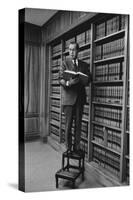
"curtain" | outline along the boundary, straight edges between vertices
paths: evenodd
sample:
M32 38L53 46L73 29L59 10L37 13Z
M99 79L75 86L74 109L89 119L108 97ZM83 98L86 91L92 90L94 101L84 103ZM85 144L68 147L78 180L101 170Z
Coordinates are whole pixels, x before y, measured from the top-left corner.
M25 43L25 58L24 75L24 110L25 114L32 113L39 113L40 107L40 70L40 47L34 44Z

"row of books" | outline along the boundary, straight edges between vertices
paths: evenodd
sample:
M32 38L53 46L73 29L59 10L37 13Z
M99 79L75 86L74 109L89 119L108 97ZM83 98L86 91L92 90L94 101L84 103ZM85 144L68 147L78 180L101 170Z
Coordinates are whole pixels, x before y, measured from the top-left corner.
M55 107L56 109L58 107L59 109L60 105L60 100L52 99L51 100L51 106Z
M59 85L59 80L52 80L51 84L52 82L52 85Z
M50 110L54 112L60 113L60 109L61 108L57 107L51 105Z
M127 16L125 15L121 15L121 19L120 17L121 23L120 22L121 26L121 30L124 29L125 29L126 24L126 20Z
M53 125L58 127L59 129L60 125L60 121L54 120L56 119L52 119L51 118L50 123L52 127Z
M98 81L107 81L122 80L123 78L123 64L125 63L121 62L116 62L118 63L107 64L96 66L95 67L95 80Z
M94 101L95 101L103 103L121 104L123 103L123 86L103 86L101 87L95 87L94 90L94 99L93 97Z
M52 64L52 68L57 66L61 64L61 59L59 58L55 58L57 59L52 59L51 64Z
M109 125L110 126L121 128L122 124L122 110L118 108L110 108L95 106L94 109L94 119L97 123L98 122Z
M102 22L102 23L96 25L96 39L98 39L114 33L120 31L118 30L123 30L125 27L126 15L120 15L122 16L118 16L112 17L113 18L107 20L106 22Z
M96 30L96 39L97 39L101 38L105 36L105 22L102 23L98 24L97 24L95 28Z
M91 41L91 29L88 29L86 32L86 43L90 43Z
M90 49L86 49L81 51L78 53L78 58L81 59L85 58L86 57L90 57Z
M108 129L107 132L107 146L112 149L116 150L120 152L121 150L121 136L120 132L114 130Z
M60 66L53 66L51 69L52 73L56 72L60 70Z
M95 60L105 59L107 58L119 56L124 55L124 38L119 38L121 39L118 39L114 41L109 42L101 45L97 45L95 51L96 49L95 54Z
M119 131L114 130L100 126L96 125L95 124L94 129L93 139L97 142L117 151L120 152L121 148L121 135Z
M89 109L90 109L89 105L84 105L83 112L84 114L89 115Z
M52 110L51 115L51 119L53 119L59 121L60 119L60 114L56 112L53 112Z
M53 55L60 52L61 50L61 46L62 48L61 43L57 45L52 47L52 55Z
M104 127L96 125L94 125L93 128L93 140L94 140L99 143L103 144L104 142Z
M76 36L76 40L80 47L81 46L83 45L91 42L91 29L88 29L88 30L84 32L79 34L79 35Z
M90 43L91 39L91 29L88 29L88 30L81 33L76 36L76 41L79 45L79 47L88 43ZM69 48L69 46L71 42L75 42L75 37L73 37L65 41L65 50L66 52Z
M87 139L88 137L88 132L83 131L81 127L81 140L82 138Z
M118 178L120 174L120 157L114 153L112 152L110 152L104 149L103 148L96 145L93 145L93 161L97 163L103 167L104 168L111 172L113 174L117 176Z
M51 133L55 135L59 136L59 128L53 125L51 125L50 130L51 128Z
M59 79L59 73L57 72L53 73L51 73L51 78L52 80L56 80Z
M86 156L87 156L88 148L88 143L85 141L81 140L80 143L80 149L84 151Z
M54 86L52 87L51 88L51 94L60 94L60 86Z
M83 33L80 33L80 34L76 36L76 40L80 47L81 46L85 44L85 42L86 36L84 31Z
M117 16L112 18L108 20L107 19L106 26L106 35L112 34L113 33L119 31L120 21L119 16Z

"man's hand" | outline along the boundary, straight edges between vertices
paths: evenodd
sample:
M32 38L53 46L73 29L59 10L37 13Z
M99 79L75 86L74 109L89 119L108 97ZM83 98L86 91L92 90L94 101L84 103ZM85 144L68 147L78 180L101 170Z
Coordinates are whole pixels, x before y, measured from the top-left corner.
M80 80L79 77L75 77L77 78L71 79L70 80L66 82L66 86L69 87L70 87L78 83L79 83Z

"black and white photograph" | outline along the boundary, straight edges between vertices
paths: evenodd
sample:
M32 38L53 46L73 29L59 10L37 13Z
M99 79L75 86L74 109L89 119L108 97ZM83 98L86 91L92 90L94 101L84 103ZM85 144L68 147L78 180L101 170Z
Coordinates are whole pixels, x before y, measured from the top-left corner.
M130 41L129 34L130 16L129 14L93 12L68 10L60 10L37 8L24 8L18 10L19 60L19 64L18 68L19 74L19 186L19 190L26 192L38 192L83 189L126 186L130 186L130 98L130 65L129 61L130 57L129 53Z

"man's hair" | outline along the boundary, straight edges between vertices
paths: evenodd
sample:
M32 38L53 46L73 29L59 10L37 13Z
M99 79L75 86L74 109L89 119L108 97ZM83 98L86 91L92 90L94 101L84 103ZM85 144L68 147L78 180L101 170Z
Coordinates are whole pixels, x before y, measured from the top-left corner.
M70 42L70 44L72 44L76 45L76 48L78 52L79 50L79 44L78 43L73 41L74 42Z

